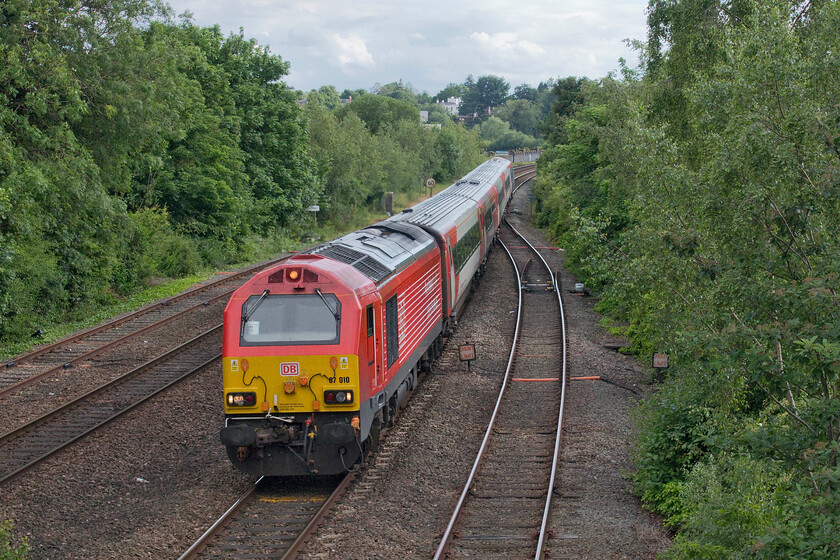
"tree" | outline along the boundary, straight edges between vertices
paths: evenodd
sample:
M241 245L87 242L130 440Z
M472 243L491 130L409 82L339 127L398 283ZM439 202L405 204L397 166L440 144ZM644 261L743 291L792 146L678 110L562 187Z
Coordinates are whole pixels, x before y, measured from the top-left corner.
M442 124L452 121L452 116L450 112L439 104L435 103L429 103L431 104L421 105L421 110L428 111L429 115L428 120L429 124Z
M468 91L464 95L460 111L463 114L475 114L482 115L494 107L499 106L505 102L507 98L510 85L503 78L492 75L486 75L478 78L478 80L473 81L472 75L468 77L464 84Z
M536 102L539 92L528 84L527 83L516 86L514 90L514 98L518 100L526 100L532 102Z
M337 113L340 119L351 113L357 115L365 124L371 133L375 134L388 125L394 125L399 121L403 119L419 123L419 111L416 105L407 101L402 101L381 95L367 95L340 108Z
M435 102L440 101L445 101L450 98L463 98L469 89L464 84L450 83L436 95L432 98Z
M627 325L625 332L640 355L667 350L673 364L660 388L642 407L635 485L642 498L681 531L668 558L830 558L840 554L835 528L840 522L840 408L836 405L840 386L837 279L840 275L840 204L836 187L840 164L836 123L840 121L838 63L840 8L836 2L712 2L687 0L651 3L644 76L602 80L595 84L569 84L559 91L552 145L538 165L553 181L539 184L539 205L566 246L567 264L601 293L599 307Z
M365 89L360 89L354 90L346 89L341 92L340 99L357 99L369 93Z
M319 104L331 110L341 107L341 98L336 88L330 84L325 86L321 86L318 90L312 89L305 97L307 103Z
M480 125L481 139L489 142L499 138L510 131L510 124L495 116L491 116L484 122Z
M294 93L280 80L288 74L289 64L253 39L246 39L241 31L225 39L219 48L218 63L224 70L231 85L233 101L240 120L240 146L245 156L245 170L255 207L253 227L266 235L278 227L285 227L294 222L318 194L320 187L306 143L305 121L295 101ZM332 86L323 86L318 90L325 104L338 106L336 89Z
M547 134L551 143L556 144L561 144L565 142L565 124L578 107L583 104L584 100L582 88L589 81L585 78L570 77L555 81L551 90L553 101L550 117L546 120Z
M384 96L403 101L409 102L415 105L418 104L417 96L410 84L404 84L402 80L398 82L393 82L383 85L375 84L371 91L377 95Z
M513 129L531 136L535 136L539 133L540 117L533 103L525 99L509 99L504 105L495 110L495 115L501 119L509 123Z

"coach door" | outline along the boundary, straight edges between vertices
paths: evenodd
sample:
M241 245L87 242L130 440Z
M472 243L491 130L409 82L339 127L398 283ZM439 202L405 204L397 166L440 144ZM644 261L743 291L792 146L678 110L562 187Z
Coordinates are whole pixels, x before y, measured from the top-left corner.
M449 309L444 308L444 313L447 317L451 311L454 311L457 293L456 274L454 268L452 248L448 237L446 240L448 266L445 267L446 275L446 279L444 280L448 285L448 301Z

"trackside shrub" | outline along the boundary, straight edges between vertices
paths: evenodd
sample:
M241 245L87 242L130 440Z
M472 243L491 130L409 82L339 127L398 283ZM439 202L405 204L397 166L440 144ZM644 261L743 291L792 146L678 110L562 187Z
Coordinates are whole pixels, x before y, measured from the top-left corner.
M169 222L169 215L165 209L155 208L145 208L132 213L131 217L139 232L139 263L142 277L151 277L160 276L173 278L194 274L201 266L201 257L196 246L195 241L174 231Z
M18 539L15 538L12 531L12 522L9 520L5 520L0 523L0 560L26 560L30 549L27 539L25 537Z
M695 465L681 485L679 499L682 510L680 522L682 530L675 540L674 547L663 556L663 560L683 560L733 558L744 552L753 550L758 536L783 517L785 508L776 489L787 487L788 473L773 464L746 454L738 455L724 452L709 456Z
M690 387L685 386L672 390L659 392L641 406L636 417L641 429L634 452L637 469L633 475L637 493L655 511L663 516L666 525L677 526L683 521L687 513L682 498L683 482L684 478L709 448L709 441L713 439L712 411L708 408L692 404Z

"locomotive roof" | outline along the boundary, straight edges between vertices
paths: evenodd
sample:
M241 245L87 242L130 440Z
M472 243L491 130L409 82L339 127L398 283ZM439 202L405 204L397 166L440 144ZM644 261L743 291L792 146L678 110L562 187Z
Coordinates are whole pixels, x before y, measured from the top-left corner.
M439 230L448 222L454 222L465 212L475 208L475 203L485 197L489 188L510 164L508 160L496 157L479 166L461 179L436 195L429 199L425 200L395 216L390 220L406 222Z
M405 267L421 255L437 247L431 235L419 228L410 224L383 221L368 227L349 234L311 249L306 253L317 254L350 265L378 284L395 272Z

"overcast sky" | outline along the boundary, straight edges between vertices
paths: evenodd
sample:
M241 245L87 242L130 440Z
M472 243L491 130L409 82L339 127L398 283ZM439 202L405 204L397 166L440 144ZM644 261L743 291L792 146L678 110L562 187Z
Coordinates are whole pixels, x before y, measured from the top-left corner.
M644 39L647 0L534 0L519 2L492 0L428 0L416 3L399 0L227 0L168 0L177 15L189 10L199 26L219 25L225 35L243 28L246 38L252 37L291 64L287 85L307 91L327 84L342 89L369 89L377 82L382 84L402 80L419 92L426 91L433 95L452 82L463 82L470 73L476 78L489 73L504 77L513 87L526 82L533 86L550 78L572 76L598 78L618 68L618 59L623 57L635 67L638 56L624 45L624 39Z

